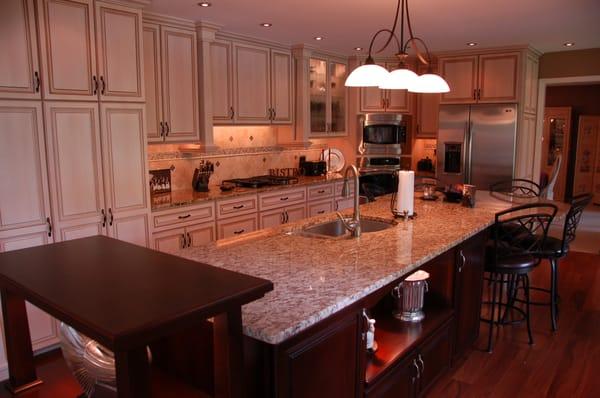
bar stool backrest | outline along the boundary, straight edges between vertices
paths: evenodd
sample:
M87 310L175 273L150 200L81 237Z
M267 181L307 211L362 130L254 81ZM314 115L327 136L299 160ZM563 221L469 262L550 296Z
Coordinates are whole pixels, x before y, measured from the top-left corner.
M525 179L513 179L498 182L490 185L489 189L491 192L498 193L520 198L532 198L539 197L541 192L541 187L533 181Z
M494 244L496 261L503 258L522 255L531 255L537 258L537 254L541 253L546 240L549 228L558 210L557 206L547 203L533 203L518 206L496 213L495 217L494 234Z
M562 242L561 255L566 254L569 244L576 238L576 230L581 219L584 209L591 202L593 195L588 193L589 194L581 194L572 198L571 202L571 206L567 214L564 225Z

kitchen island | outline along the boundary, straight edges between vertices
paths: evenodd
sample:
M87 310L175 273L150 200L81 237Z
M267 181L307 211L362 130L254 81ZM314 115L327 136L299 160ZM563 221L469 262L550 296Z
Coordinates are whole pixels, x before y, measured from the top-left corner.
M358 239L344 238L338 239L308 236L303 231L307 226L333 220L336 214L329 214L276 228L259 231L236 239L224 240L206 246L178 251L177 255L219 267L267 279L273 282L274 290L255 302L242 306L243 328L246 337L247 380L250 396L363 396L410 395L425 391L477 337L482 284L484 248L488 227L492 225L495 213L514 204L493 199L484 192L479 192L477 207L470 209L454 203L415 201L416 218L406 221L393 220L388 196L361 207L362 217L393 222L393 227L377 232L365 233ZM425 307L426 318L421 324L409 325L395 320L391 315L390 291L406 276L416 269L426 269L431 275ZM375 337L381 347L374 355L364 351L365 320L363 310L377 320Z

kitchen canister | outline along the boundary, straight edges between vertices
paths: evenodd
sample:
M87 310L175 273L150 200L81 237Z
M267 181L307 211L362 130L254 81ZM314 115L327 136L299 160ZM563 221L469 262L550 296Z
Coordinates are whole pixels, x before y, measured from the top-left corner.
M427 280L430 276L427 272L420 270L410 275L397 286L393 289L391 293L395 300L395 308L393 312L394 317L403 321L414 322L418 322L424 319L425 315L423 311L424 299L424 295L428 290Z

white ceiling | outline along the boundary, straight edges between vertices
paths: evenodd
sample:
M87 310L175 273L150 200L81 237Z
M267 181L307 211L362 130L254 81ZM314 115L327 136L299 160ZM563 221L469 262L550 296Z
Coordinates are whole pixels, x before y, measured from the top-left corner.
M529 44L543 52L567 50L562 43L569 41L577 43L569 49L600 48L600 0L410 0L409 4L414 34L424 39L432 51L465 49L468 41L478 42L480 48L506 45ZM380 28L387 28L392 25L397 0L211 0L212 7L203 8L196 5L200 0L151 0L148 10L198 21L203 20L222 25L224 30L271 40L287 44L309 43L318 47L347 54L354 53L353 48L359 46L367 48L372 35ZM274 25L270 28L259 27L260 22L270 22ZM324 40L320 42L314 40L314 36L324 36Z

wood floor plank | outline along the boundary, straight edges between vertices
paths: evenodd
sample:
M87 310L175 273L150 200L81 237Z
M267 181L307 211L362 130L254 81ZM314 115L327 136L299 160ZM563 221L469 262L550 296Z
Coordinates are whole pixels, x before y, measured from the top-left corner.
M483 351L487 344L488 325L482 322L479 340L466 358L460 361L431 389L427 397L445 397L468 398L474 397L509 398L561 397L574 398L600 397L600 255L572 252L559 264L559 283L560 305L559 328L557 332L551 332L549 307L532 306L532 328L535 345L529 346L525 324L501 326L495 337L494 353L490 354ZM531 275L531 286L548 287L550 266L543 262ZM548 300L547 294L535 293L533 299L540 301Z

